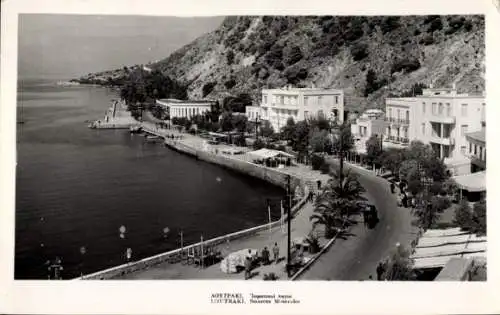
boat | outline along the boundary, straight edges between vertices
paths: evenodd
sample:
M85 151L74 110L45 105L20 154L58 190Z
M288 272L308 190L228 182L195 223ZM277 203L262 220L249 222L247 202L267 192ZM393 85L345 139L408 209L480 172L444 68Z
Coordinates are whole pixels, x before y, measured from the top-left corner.
M134 134L137 133L141 133L142 131L142 127L140 126L130 126L130 133Z
M151 135L146 135L145 137L145 141L148 142L154 143L159 142L163 139L159 136Z

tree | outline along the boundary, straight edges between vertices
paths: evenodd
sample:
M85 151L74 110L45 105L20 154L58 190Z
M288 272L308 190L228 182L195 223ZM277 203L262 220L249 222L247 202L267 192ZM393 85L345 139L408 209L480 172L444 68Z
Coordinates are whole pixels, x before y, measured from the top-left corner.
M374 134L366 141L366 154L365 159L366 163L371 164L375 164L376 166L380 166L380 160L382 156L383 152L382 147L381 138Z
M312 132L310 142L311 147L313 152L331 152L332 148L332 142L330 138L329 134L326 130L322 130L316 129L316 130Z
M311 165L313 170L320 170L321 166L325 163L325 160L323 156L317 154L313 154L311 157Z
M217 83L215 82L208 82L204 84L202 88L202 97L205 97L210 94L213 90Z
M244 132L246 129L246 125L248 120L246 116L240 115L234 115L233 114L231 124L232 122L233 129L235 129L240 132Z
M226 52L226 57L228 65L232 65L234 61L234 54L233 50L229 49L227 53Z
M389 170L393 174L397 176L399 171L400 166L404 159L404 151L401 149L394 148L390 148L383 152L382 157L382 163L383 167Z
M350 151L353 149L354 145L354 139L352 135L350 125L345 123L341 125L340 124L338 131L338 137L334 137L333 144L333 151L336 152L341 152L345 153Z
M460 204L458 208L456 208L453 222L459 226L462 230L468 231L472 230L473 226L472 219L472 212L470 207L467 201L463 200Z
M401 246L397 246L396 250L394 250L392 254L388 260L385 267L386 267L385 278L386 280L393 281L397 280L402 281L415 280L416 276L415 272L413 270L413 262L411 258L411 252L403 247Z
M267 137L269 137L274 134L274 130L272 126L269 121L265 120L267 121L263 121L263 122L261 125L260 131L262 136Z
M286 57L286 61L287 65L292 65L296 63L302 59L303 57L302 51L301 50L299 46L294 46L287 50Z
M296 158L300 161L306 156L308 155L309 145L310 127L307 121L303 120L305 121L300 121L295 125L295 129L292 136L291 144L294 151L298 152L298 157Z
M363 207L366 200L362 195L365 191L359 182L355 174L348 170L342 177L339 171L332 172L331 177L317 198L314 207L314 213L310 218L314 225L319 224L325 225L325 231L327 235L331 235L335 228L344 227L347 223L348 218L359 211Z
M220 122L220 124L222 131L232 131L233 129L233 117L231 112L224 112L222 115Z
M486 201L482 200L474 204L473 209L473 210L474 232L478 234L485 235L486 235L486 228L487 224L486 219Z
M417 209L416 213L417 219L415 222L416 225L426 230L430 228L436 224L444 210L450 206L450 201L446 198L441 197L437 196L432 196L429 194L424 194L423 199L423 204Z
M287 141L292 141L294 132L296 126L293 117L289 117L287 120L286 125L282 128L282 132L284 137Z

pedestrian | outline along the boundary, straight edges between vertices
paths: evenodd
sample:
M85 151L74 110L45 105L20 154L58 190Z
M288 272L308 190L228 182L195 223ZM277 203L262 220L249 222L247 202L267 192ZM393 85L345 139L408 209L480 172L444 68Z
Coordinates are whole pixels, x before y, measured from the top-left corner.
M376 269L377 276L377 280L379 281L382 280L382 276L384 271L384 268L381 262L380 261Z
M277 244L278 243L275 243L273 249L272 249L274 257L274 261L277 265L279 258L279 248Z
M249 279L251 275L251 259L248 255L245 260L245 280Z
M370 280L374 280L373 279L372 275L369 275L368 279Z
M404 208L407 208L408 204L408 200L406 194L403 194L402 199L402 204Z
M317 180L317 189L320 190L321 188L321 180Z
M269 264L270 254L269 250L267 249L267 245L266 248L265 246L262 252L262 263L263 265L267 265Z
M391 193L394 193L395 191L395 185L392 181L390 184Z
M367 209L365 209L363 210L363 214L364 226L367 227L368 227L368 216Z

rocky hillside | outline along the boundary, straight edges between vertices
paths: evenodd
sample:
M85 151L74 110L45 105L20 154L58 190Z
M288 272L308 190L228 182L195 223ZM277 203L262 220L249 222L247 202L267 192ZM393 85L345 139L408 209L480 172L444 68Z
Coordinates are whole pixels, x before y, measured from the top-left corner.
M389 95L400 95L409 92L415 84L433 84L437 86L451 86L454 82L460 91L471 92L484 89L485 73L484 20L483 16L421 16L385 17L293 16L245 16L241 17L227 17L218 29L199 38L152 66L170 77L189 84L188 93L191 98L217 98L240 93L249 93L257 100L259 91L262 87L281 87L285 85L343 88L355 101L347 105L352 110L361 110L365 107L383 107L383 98Z

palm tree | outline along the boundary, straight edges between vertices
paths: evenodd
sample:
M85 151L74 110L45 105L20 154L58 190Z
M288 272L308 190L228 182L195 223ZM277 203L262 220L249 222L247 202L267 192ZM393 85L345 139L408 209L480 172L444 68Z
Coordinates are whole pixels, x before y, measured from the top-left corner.
M331 174L332 178L327 183L318 197L315 202L314 214L309 218L313 221L313 226L320 224L325 226L325 234L329 237L335 229L345 227L350 216L358 212L363 207L366 200L362 195L365 191L357 179L355 175L348 170L342 177L340 171L336 171Z

